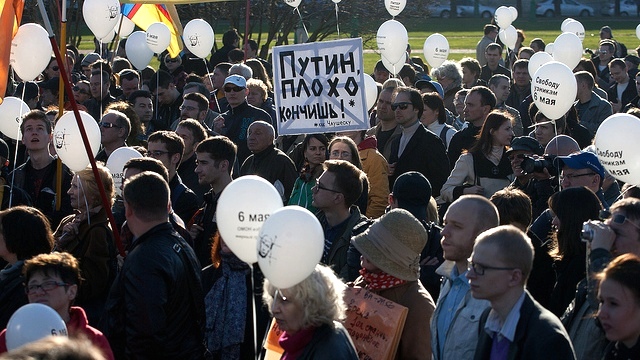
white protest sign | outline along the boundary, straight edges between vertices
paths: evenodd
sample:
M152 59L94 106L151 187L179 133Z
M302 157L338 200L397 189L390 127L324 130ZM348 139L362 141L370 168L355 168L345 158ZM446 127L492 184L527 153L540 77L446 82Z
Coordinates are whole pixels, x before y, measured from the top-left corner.
M273 49L274 91L278 132L281 135L333 132L368 129L368 118L362 54L362 38L279 46Z

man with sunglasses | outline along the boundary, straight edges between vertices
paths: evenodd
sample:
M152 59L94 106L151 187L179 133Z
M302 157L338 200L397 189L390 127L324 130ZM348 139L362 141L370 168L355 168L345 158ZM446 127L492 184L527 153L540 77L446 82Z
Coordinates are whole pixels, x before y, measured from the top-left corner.
M243 76L237 75L230 75L225 80L223 86L223 90L228 103L228 110L220 115L214 122L214 131L218 133L226 136L230 139L238 146L237 153L238 164L243 164L246 159L252 154L247 145L247 134L249 126L255 121L261 120L273 125L271 117L267 112L251 105L247 101L247 95L250 93L246 86L246 80Z
M534 250L530 240L522 231L511 225L505 225L486 231L478 236L471 255L467 273L472 296L477 299L488 300L492 306L483 312L479 322L479 336L474 359L556 359L568 360L576 358L569 336L558 318L534 300L525 288L533 263Z
M624 254L630 253L640 256L640 200L633 198L627 198L614 203L605 215L605 221L590 221L585 224L583 234L585 241L591 240L588 245L591 249L588 260L587 277L578 284L575 298L561 319L574 344L579 359L602 359L607 342L602 328L594 315L598 312L599 303L597 299L597 284L593 277L603 270L614 257Z
M444 143L436 134L427 130L419 120L424 110L424 104L420 92L415 89L407 87L400 87L395 90L391 107L395 114L396 123L402 128L402 134L398 137L394 138L391 144L391 154L389 160L389 180L390 188L401 174L410 171L417 171L423 174L431 183L434 198L438 196L442 187L450 173L450 169Z
M96 154L95 159L106 163L111 153L118 148L126 146L126 142L131 130L131 123L129 118L122 112L115 110L107 110L107 111L99 123L101 136L101 143L102 149Z

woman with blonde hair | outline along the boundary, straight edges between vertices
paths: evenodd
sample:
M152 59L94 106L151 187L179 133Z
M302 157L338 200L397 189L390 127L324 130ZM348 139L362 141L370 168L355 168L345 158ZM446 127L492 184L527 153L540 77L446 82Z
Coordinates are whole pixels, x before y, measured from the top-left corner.
M264 283L263 301L270 311L279 328L283 332L279 339L279 345L285 350L281 359L358 359L355 347L347 331L340 322L345 318L346 305L343 299L345 286L329 267L319 264L307 278L298 284L286 289L277 289L266 279Z
M109 288L117 270L116 253L112 229L110 227L106 211L102 203L96 180L90 166L74 174L68 193L75 213L64 218L54 233L55 245L54 250L68 252L78 259L82 276L85 280L78 290L77 304L86 310L90 323L96 323L100 318ZM107 206L112 206L115 193L114 182L108 169L100 164L96 166L107 197L109 202Z

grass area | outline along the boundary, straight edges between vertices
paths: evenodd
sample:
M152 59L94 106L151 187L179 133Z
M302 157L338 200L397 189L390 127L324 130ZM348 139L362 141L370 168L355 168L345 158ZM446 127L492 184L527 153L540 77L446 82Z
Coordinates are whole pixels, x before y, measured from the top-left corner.
M436 32L443 34L448 40L450 45L449 59L456 60L469 56L475 57L475 46L482 36L482 28L486 22L482 19L470 18L447 19L433 18L404 18L398 16L397 20L404 24L409 34L409 43L414 51L412 56L421 56L424 42L429 35ZM585 37L583 44L585 48L595 49L598 45L600 28L605 25L611 26L615 38L626 45L631 53L640 43L636 35L636 27L640 20L630 17L622 18L600 17L590 17L588 18L578 18L585 28ZM542 38L546 43L553 42L560 33L560 26L564 18L555 19L537 18L533 21L525 18L519 18L513 24L516 28L525 30L526 38L525 43L536 37ZM375 39L365 44L365 50L373 50L374 52L364 52L364 66L367 71L372 71L375 63L381 57L375 53L376 48ZM214 29L216 36L217 44L221 44L222 34L228 29L228 25L220 20ZM83 36L83 40L79 48L85 50L93 50L93 44L90 36ZM348 34L353 31L346 26L340 30L342 34ZM156 59L152 59L152 65L157 67L158 63ZM381 24L386 20L375 20ZM184 24L188 19L181 19ZM293 35L291 35L291 43L293 43ZM252 37L257 38L257 34Z

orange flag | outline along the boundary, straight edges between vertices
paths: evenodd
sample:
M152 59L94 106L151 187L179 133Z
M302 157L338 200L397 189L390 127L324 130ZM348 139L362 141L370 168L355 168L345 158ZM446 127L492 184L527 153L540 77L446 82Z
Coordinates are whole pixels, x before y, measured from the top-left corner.
M21 20L24 4L24 0L0 0L0 6L1 10L0 17L0 103L1 103L6 91L8 77L9 65L11 46L11 42L17 31Z

